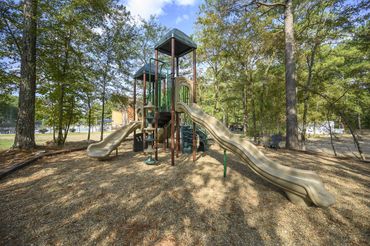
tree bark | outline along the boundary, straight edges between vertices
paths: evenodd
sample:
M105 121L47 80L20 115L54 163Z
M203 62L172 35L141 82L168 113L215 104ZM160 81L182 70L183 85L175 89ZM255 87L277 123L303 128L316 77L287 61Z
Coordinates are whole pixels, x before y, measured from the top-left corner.
M91 98L88 94L87 96L88 110L88 134L87 139L89 142L91 135L91 112L92 114L91 109Z
M60 90L59 95L58 115L58 128L57 145L59 146L63 145L63 115L64 97L64 85L60 83L59 86Z
M296 105L296 76L295 59L294 61L295 53L295 48L294 27L292 7L292 0L286 0L285 9L285 62L286 94L286 148L293 149L299 149L298 136L297 114Z
M358 128L361 133L362 127L361 120L361 116L359 112L357 115Z
M64 144L63 125L63 112L64 106L65 86L65 78L67 74L69 54L69 45L71 33L65 40L64 45L64 54L65 52L64 62L63 66L62 71L63 76L62 81L59 82L59 87L60 91L59 98L58 117L59 115L58 124L58 130L57 145L60 146Z
M349 129L354 141L354 143L357 148L361 160L366 160L365 155L364 155L359 142L357 137L354 131L349 122L342 111L340 110L338 110L338 112L340 115L344 123L348 128Z
M53 142L56 143L56 139L55 128L55 122L53 119Z
M37 28L37 0L25 0L23 12L24 16L23 43L21 58L21 78L19 88L19 102L18 104L19 108L17 118L16 133L14 146L23 149L29 149L35 147L35 102L36 80L36 50Z
M333 142L333 135L331 126L329 120L330 111L328 109L327 116L327 120L329 128L330 140L331 146L333 150L335 156L337 156L336 150Z
M248 118L247 101L247 86L245 85L243 85L242 97L244 98L242 99L243 105L243 131L244 135L247 135L248 122Z
M103 77L103 81L102 88L103 86L102 96L101 101L102 99L102 105L101 122L101 128L100 141L104 140L103 139L104 125L105 105L106 93L106 88L108 73L108 67L110 63L110 49L107 54L107 58L104 71Z
M104 140L103 139L104 127L104 119L105 103L106 85L105 78L103 82L103 86L102 99L101 97L102 102L102 106L101 121L101 128L100 141Z
M313 69L314 63L314 59L315 57L318 44L316 43L315 43L311 51L310 58L307 58L308 76L307 78L306 89L304 89L303 94L304 94L303 109L302 129L301 136L302 148L305 144L306 138L306 127L307 123L308 107L308 101L310 96L310 92L309 90L311 86L312 82Z
M70 103L71 107L69 112L68 115L69 116L68 121L66 127L64 131L63 144L63 146L66 141L67 137L67 136L69 132L70 126L72 122L73 118L73 113L75 102L74 103L74 98L72 98L72 102Z
M254 84L252 72L250 74L251 93L251 103L252 111L253 129L253 140L256 144L257 140L257 134L258 136L257 129L257 119L256 114L255 97Z

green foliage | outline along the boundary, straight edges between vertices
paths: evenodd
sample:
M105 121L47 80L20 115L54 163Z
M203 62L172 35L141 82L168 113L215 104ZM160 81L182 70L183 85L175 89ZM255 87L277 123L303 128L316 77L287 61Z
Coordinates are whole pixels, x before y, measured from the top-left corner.
M53 127L57 133L60 129L64 139L74 124L98 124L103 116L107 119L112 109L123 110L131 103L132 89L131 75L154 55L153 47L168 30L153 16L148 20L135 21L125 7L115 0L90 1L82 0L39 0L39 11L37 45L37 85L36 118L45 127ZM198 44L198 102L206 111L228 124L244 125L246 135L255 136L285 131L285 85L283 8L257 6L255 2L206 0L201 6L197 21L195 38ZM370 128L369 29L367 2L362 0L357 3L342 0L316 1L294 1L298 98L298 118L302 123L304 108L307 108L307 123L325 121L328 115L339 124L342 120L338 109L354 128ZM23 16L21 1L2 0L0 6L0 126L14 126L18 98L12 96L18 88ZM192 56L188 55L180 60L180 71L180 75L191 76ZM103 115L102 103L106 103ZM142 92L138 83L138 93Z
M199 44L198 52L202 70L198 82L199 102L204 110L228 124L243 124L248 135L255 136L285 131L284 39L282 9L274 7L258 6L239 1L224 2L208 0L201 7L197 22L197 31L196 38ZM365 16L369 11L357 12L364 6L364 2L356 3L340 0L329 1L294 1L295 23L297 76L298 92L298 115L300 126L303 119L304 105L307 105L307 123L327 121L327 111L334 106L343 111L355 128L359 126L358 121L359 117L363 127L369 127L368 121L370 96L369 89L369 23L364 22L359 16ZM330 115L331 119L340 124L341 117L336 113Z
M0 4L0 74L0 101L5 101L9 99L8 95L15 91L20 75L20 68L19 66L22 47L22 41L21 43L22 33L21 31L23 18L22 13L22 6L19 1L7 0L3 0Z
M15 127L18 109L17 105L18 103L18 98L14 96L8 95L7 96L7 100L1 101L0 102L0 127Z

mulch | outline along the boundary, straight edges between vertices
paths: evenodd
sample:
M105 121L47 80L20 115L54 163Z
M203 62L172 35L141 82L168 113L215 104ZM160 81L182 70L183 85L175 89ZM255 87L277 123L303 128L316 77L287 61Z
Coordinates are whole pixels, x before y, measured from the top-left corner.
M17 170L26 166L27 166L44 157L67 153L86 149L92 142L84 141L80 141L76 142L71 142L62 147L54 146L55 145L36 146L36 148L29 150L21 150L15 148L0 152L0 179Z

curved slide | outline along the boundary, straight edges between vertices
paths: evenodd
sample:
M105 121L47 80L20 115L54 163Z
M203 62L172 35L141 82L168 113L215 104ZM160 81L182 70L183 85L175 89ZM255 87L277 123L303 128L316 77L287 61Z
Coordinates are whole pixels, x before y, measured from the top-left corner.
M193 121L207 129L209 133L213 136L220 146L236 154L245 161L250 168L261 177L284 190L288 197L293 203L304 204L314 204L321 207L327 207L335 203L335 197L326 190L320 178L314 171L302 170L285 166L269 159L255 146L250 142L241 138L237 135L232 133L219 121L215 118L204 113L198 105L194 104L190 105L180 102L176 105L177 110L188 114Z
M107 136L103 141L89 145L87 149L87 152L88 156L101 159L108 157L110 153L120 145L123 140L127 137L136 129L140 127L142 122L140 121L133 121L128 124L124 126Z

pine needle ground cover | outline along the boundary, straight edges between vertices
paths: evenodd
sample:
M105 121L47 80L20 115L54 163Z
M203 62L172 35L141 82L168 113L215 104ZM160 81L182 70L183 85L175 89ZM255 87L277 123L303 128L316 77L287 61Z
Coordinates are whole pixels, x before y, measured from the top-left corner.
M337 201L332 207L325 209L313 207L300 207L289 202L281 191L257 176L233 154L228 155L228 176L223 179L223 150L214 144L206 155L199 154L197 162L193 163L189 155L180 155L175 166L170 166L170 154L160 153L160 166L148 166L143 163L145 157L141 154L132 152L132 142L124 142L120 148L119 156L106 161L99 161L88 158L85 152L81 151L45 158L0 180L0 215L2 219L0 230L0 245L89 245L93 244L104 245L267 245L283 244L288 245L366 245L370 240L370 199L369 195L370 173L369 164L355 160L283 150L274 151L263 150L268 157L290 166L316 171L322 178L328 190L336 195Z

